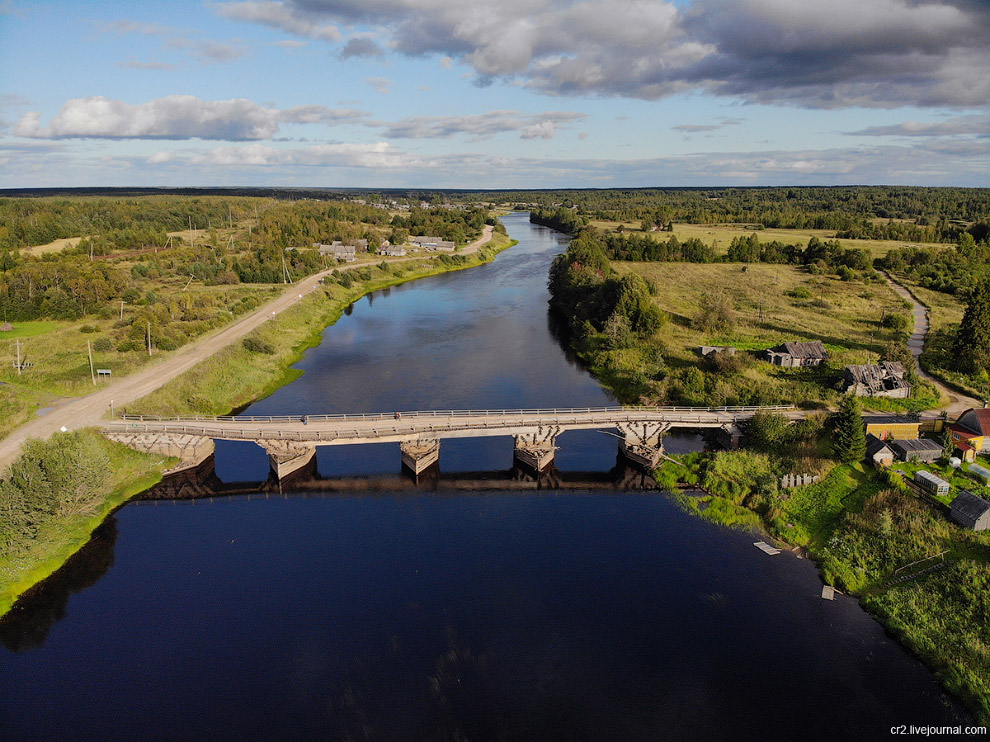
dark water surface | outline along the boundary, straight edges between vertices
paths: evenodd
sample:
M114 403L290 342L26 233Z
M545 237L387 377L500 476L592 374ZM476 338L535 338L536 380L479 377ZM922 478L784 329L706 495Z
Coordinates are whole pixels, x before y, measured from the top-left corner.
M0 627L0 740L208 740L212 739L553 740L878 739L896 724L946 724L960 717L930 675L850 600L823 601L814 565L786 554L770 558L751 546L755 538L692 519L660 494L611 490L432 492L387 487L376 492L131 504L117 513L70 565ZM561 349L549 324L544 283L549 262L565 238L514 213L503 221L520 243L488 266L420 281L361 300L299 364L306 375L248 410L256 414L600 405L613 402ZM384 445L320 448L317 479L398 473L398 447ZM505 471L511 467L511 438L451 440L441 444L441 469L446 472ZM561 435L558 468L603 473L616 464L616 440L594 430ZM268 474L267 456L252 444L218 443L215 471L224 482L262 481Z

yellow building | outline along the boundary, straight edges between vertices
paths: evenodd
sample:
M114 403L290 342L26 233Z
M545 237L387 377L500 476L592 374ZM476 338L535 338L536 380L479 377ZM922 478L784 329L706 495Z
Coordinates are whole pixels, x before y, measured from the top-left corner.
M911 416L901 415L872 415L863 417L867 435L873 435L882 440L909 440L918 439L920 434L920 419Z

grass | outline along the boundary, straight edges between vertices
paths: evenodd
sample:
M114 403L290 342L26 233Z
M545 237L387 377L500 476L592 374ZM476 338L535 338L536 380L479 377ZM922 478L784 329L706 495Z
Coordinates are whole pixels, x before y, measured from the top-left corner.
M0 554L0 616L9 611L20 595L55 572L75 553L88 542L93 531L114 511L135 495L149 488L161 480L161 472L174 463L172 459L141 453L106 439L94 429L80 431L80 435L89 437L109 458L111 477L110 491L94 511L47 523L27 551L15 554Z
M822 240L833 239L837 231L831 230L797 229L757 229L756 225L736 224L720 224L712 225L675 223L673 232L652 232L647 234L658 240L664 241L672 234L682 241L695 238L715 247L720 254L725 254L731 241L736 237L747 237L755 233L761 242L779 241L786 244L806 244L812 236ZM883 240L843 239L839 241L844 248L858 248L867 250L874 258L886 255L891 249L907 247L945 247L945 245L930 245L901 241ZM614 231L620 224L625 232L642 234L640 222L592 221L592 225L604 231Z
M34 337L43 335L57 329L65 323L51 321L25 321L13 323L13 330L0 332L0 340L13 340L13 339Z
M760 264L641 263L613 261L612 266L622 275L637 274L656 287L655 301L670 319L651 339L639 339L624 349L593 348L588 360L596 374L626 400L633 401L641 396L703 404L803 402L829 406L839 398L835 388L846 364L860 364L878 360L878 352L885 342L903 342L903 335L879 326L882 310L906 313L901 300L885 283L846 282L830 276L813 276L796 266ZM831 356L828 366L815 369L789 369L772 366L759 358L759 351L789 340L822 341ZM719 332L706 332L694 326L703 295L709 292L727 295L733 308L733 327ZM724 376L712 373L696 351L700 345L729 345L745 352L740 355L737 373ZM919 387L914 398L906 400L864 399L866 408L882 410L922 410L938 404L938 394L930 387ZM687 369L708 372L704 390L691 390ZM663 358L662 380L658 378L655 358L658 352ZM754 390L755 398L741 397L744 390Z

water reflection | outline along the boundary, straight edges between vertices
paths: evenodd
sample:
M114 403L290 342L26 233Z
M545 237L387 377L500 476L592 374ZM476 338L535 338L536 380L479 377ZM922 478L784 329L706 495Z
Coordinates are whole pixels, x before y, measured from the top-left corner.
M66 608L71 594L79 592L95 584L107 573L114 561L114 547L117 537L117 518L111 516L94 531L89 542L78 551L54 574L21 596L13 608L0 621L0 643L12 651L20 651L43 646L53 626L66 617Z

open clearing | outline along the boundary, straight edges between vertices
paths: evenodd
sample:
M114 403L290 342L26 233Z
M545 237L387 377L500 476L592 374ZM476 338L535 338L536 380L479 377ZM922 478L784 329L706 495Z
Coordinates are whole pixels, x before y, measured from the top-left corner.
M685 224L675 223L673 232L663 232L645 233L657 240L665 240L672 234L682 241L692 238L697 238L710 245L714 245L720 254L726 253L733 238L755 234L762 243L777 240L786 244L806 244L812 236L825 240L834 238L836 230L790 229L763 229L751 224ZM875 258L886 255L891 249L909 247L919 247L944 248L948 245L885 240L840 239L842 247L867 249ZM625 232L643 234L640 223L604 221L592 221L592 225L604 231L613 231L621 224Z

